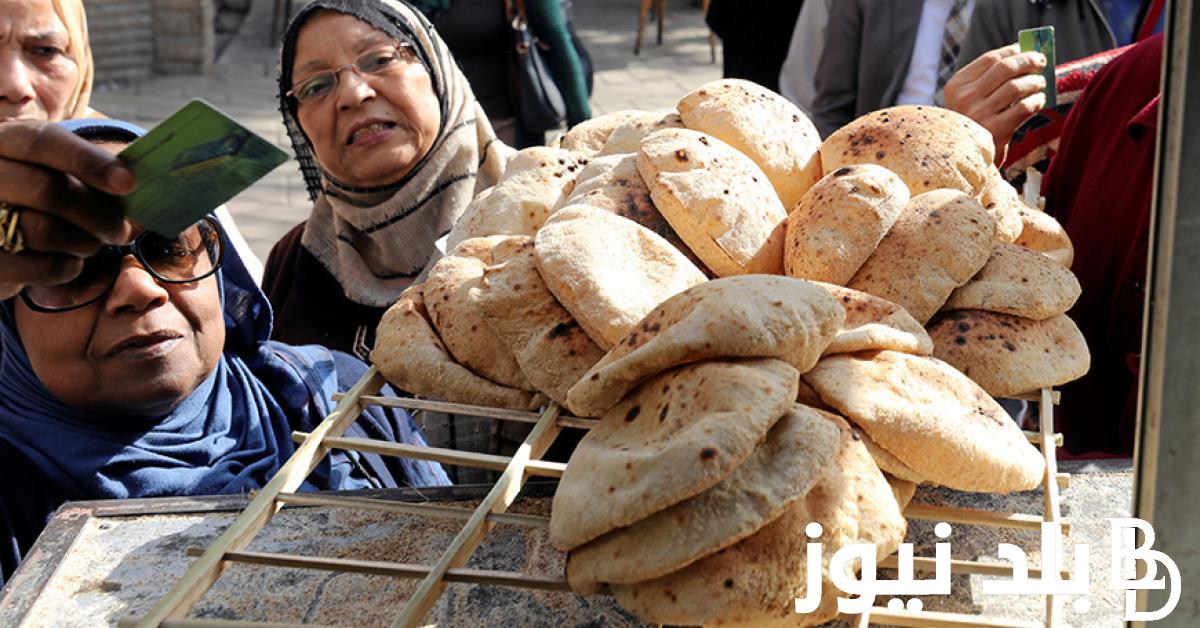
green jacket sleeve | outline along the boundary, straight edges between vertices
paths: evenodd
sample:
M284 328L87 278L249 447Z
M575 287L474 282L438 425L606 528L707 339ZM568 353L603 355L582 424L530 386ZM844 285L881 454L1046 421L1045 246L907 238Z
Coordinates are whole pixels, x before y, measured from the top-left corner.
M551 74L564 99L567 109L569 125L574 125L590 118L591 114L583 68L568 31L559 0L525 0L525 6L529 25L537 39L549 47L544 53L543 57L548 63Z

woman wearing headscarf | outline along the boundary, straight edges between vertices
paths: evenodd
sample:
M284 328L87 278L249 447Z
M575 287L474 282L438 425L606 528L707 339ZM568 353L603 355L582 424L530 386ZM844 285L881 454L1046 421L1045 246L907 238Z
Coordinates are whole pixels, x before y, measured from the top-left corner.
M440 253L435 242L447 233L476 193L496 183L511 150L498 139L451 54L429 22L416 9L395 0L318 0L307 5L292 21L282 41L279 88L281 111L314 206L308 219L276 244L268 260L264 287L276 311L276 338L288 342L321 344L365 358L374 342L375 329L384 312Z
M53 125L59 120L104 117L89 107L94 71L84 8L81 0L0 0L0 298L11 296L28 284L53 283L71 279L78 270L81 258L95 251L103 243L122 243L128 233L118 201L110 195L129 193L134 185L133 175L113 157ZM227 234L255 278L262 275L261 267L223 206L216 211L228 227Z
M296 347L270 341L271 309L226 238L219 220L211 215L172 240L144 231L122 246L107 246L86 260L82 273L67 285L25 287L18 297L0 302L0 474L21 480L0 484L0 567L7 578L57 505L69 500L233 493L239 494L265 485L293 452L292 430L311 431L333 408L332 395L359 380L367 367L352 357L315 346ZM339 452L326 458L306 481L307 490L440 485L449 481L437 463ZM348 435L425 445L419 430L405 412L372 407L349 428ZM69 129L111 150L118 150L142 132L126 123L98 120L66 122Z

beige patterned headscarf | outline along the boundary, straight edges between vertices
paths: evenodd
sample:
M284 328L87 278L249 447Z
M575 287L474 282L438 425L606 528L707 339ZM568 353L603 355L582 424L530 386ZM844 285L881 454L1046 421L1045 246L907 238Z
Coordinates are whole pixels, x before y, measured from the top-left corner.
M396 0L317 0L304 7L290 25L283 42L280 67L280 108L314 204L301 243L336 277L350 301L378 308L392 304L432 260L441 256L434 243L447 233L476 193L496 183L512 150L496 139L494 131L446 45L427 20L413 8ZM399 40L411 44L428 70L441 108L441 128L432 148L406 176L396 183L381 188L361 189L340 183L322 169L295 115L295 102L285 94L290 89L296 37L301 25L316 11L325 9L353 15Z
M69 36L69 43L66 52L77 64L79 71L79 81L64 111L66 119L85 118L94 114L89 107L94 77L94 69L88 34L85 10L81 0L52 0L54 10L66 28Z

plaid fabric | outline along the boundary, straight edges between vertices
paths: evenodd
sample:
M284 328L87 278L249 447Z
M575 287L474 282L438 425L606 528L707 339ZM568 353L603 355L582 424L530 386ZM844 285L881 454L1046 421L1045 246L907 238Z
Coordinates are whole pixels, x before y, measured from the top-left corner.
M944 104L944 86L954 73L961 44L966 38L969 24L968 20L969 16L965 11L968 0L955 0L954 4L949 12L944 31L938 70L935 102L939 105Z
M1018 180L1026 169L1032 167L1044 173L1051 158L1057 150L1059 141L1068 113L1090 81L1100 69L1133 46L1127 46L1103 52L1068 63L1057 66L1055 70L1056 77L1057 101L1056 107L1043 110L1024 123L1015 133L1011 141L1002 171L1008 180Z

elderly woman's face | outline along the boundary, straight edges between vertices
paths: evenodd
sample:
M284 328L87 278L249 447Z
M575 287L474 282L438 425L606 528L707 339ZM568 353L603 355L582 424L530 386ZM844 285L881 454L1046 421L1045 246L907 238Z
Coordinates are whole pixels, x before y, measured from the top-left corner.
M81 79L79 66L66 52L70 41L66 27L56 13L50 0L0 0L0 122L16 119L61 120L71 112L65 111Z
M365 74L353 69L342 69L337 76L337 83L330 92L313 100L297 103L297 119L312 144L317 159L323 169L338 180L353 186L372 187L397 182L428 152L436 138L440 122L440 108L428 71L416 57L406 57L393 68L378 74ZM298 33L292 70L292 88L318 73L345 67L364 55L397 44L393 38L353 16L331 11L321 11L309 18Z
M188 284L163 284L147 273L131 255L125 257L112 290L98 301L78 309L56 313L41 313L28 309L20 299L15 300L16 327L34 371L44 386L64 404L79 409L151 416L166 414L185 398L215 369L224 346L225 328L216 275ZM115 153L124 147L120 144L104 145Z

